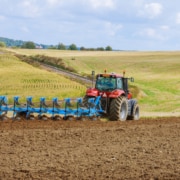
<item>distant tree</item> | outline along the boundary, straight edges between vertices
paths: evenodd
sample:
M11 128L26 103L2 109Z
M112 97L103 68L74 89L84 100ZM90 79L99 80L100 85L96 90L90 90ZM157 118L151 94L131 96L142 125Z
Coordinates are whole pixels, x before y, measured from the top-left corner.
M2 37L0 37L0 41L4 42L5 43L7 47L17 46L18 47L22 46L23 42L24 41L10 39Z
M102 47L98 47L97 50L100 51L104 51L104 48Z
M0 47L6 47L6 44L4 42L0 41Z
M83 51L87 49L85 47L81 47L80 50Z
M47 49L57 49L57 46L51 45L47 47L49 48Z
M22 46L22 48L31 49L35 49L36 47L34 43L35 42L29 41L27 42L25 42Z
M110 46L108 46L104 49L107 51L112 51L112 47Z
M75 44L71 44L68 49L71 50L77 50L77 46Z
M95 51L97 49L93 48L90 48L87 50L91 51Z
M59 43L57 47L57 49L64 50L66 50L66 46L62 43Z

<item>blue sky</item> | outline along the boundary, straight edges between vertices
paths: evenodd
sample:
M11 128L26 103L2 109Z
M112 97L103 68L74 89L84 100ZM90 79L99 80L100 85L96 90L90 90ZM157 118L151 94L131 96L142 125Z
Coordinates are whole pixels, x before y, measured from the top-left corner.
M61 43L68 45L74 43L79 47L105 47L109 44L113 49L126 50L180 50L180 0L0 0L0 37L5 37L18 40L33 41L37 43L47 44L51 44L55 45Z

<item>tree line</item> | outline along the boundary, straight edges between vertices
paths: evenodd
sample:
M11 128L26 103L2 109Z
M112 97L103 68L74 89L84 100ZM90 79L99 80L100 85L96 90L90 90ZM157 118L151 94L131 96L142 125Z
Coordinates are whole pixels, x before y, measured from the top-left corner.
M105 47L91 48L86 48L82 46L83 47L78 48L74 43L69 46L66 46L62 43L60 43L56 46L50 47L48 47L52 49L67 50L74 50L89 51L112 51L112 47L111 46L107 46L104 48Z
M109 46L103 47L92 48L88 48L81 46L83 47L77 47L77 45L73 43L71 45L67 46L62 43L60 43L57 45L49 45L37 44L32 41L27 41L27 42L19 40L14 40L6 38L1 38L0 36L0 47L11 47L16 48L16 47L20 48L31 49L50 49L67 50L73 50L90 51L112 51L112 47L108 45Z
M112 47L111 46L107 46L104 48L105 47L92 48L88 48L82 47L78 48L74 43L68 46L67 46L62 43L57 44L59 45L54 46L52 45L48 47L48 49L52 49L65 50L74 50L89 51L112 51ZM38 47L32 42L31 41L24 43L21 47L21 48L32 49L38 48L42 48L43 47Z

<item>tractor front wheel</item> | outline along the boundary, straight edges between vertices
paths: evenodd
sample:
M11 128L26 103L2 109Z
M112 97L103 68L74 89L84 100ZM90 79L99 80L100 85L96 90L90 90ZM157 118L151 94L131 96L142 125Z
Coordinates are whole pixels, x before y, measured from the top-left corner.
M127 119L128 109L128 103L126 97L121 96L117 98L111 100L110 106L109 117L110 120L114 120L114 121L118 120L125 121Z

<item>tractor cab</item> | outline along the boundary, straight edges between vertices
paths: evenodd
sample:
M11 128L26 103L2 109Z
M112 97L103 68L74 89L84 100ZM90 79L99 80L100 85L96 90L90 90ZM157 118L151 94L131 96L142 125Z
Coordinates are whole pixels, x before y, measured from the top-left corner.
M106 92L106 95L109 96L114 96L116 94L118 96L122 94L129 98L128 99L132 98L132 96L129 92L128 87L128 80L134 81L134 79L132 78L127 78L121 75L116 74L114 73L108 74L104 73L106 74L98 74L96 77L95 89L96 89L100 92Z
M97 77L95 87L97 89L100 91L111 91L117 89L123 89L123 84L122 79L121 77L117 77L113 75L108 74L108 75L99 74Z

